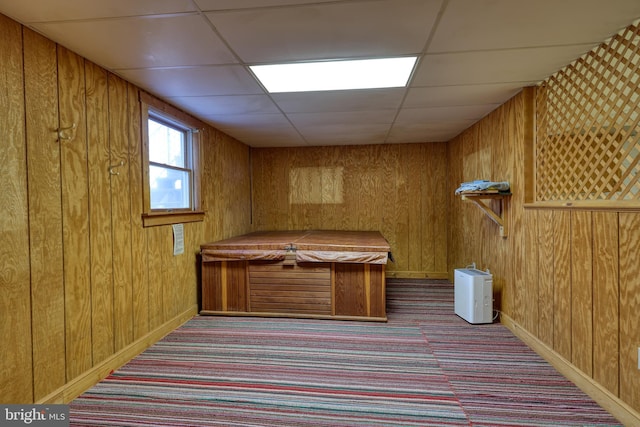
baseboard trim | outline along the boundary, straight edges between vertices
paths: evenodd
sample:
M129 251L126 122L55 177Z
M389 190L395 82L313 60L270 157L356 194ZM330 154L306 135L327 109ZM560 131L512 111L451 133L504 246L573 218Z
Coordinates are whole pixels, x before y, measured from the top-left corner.
M555 368L563 375L593 399L601 406L615 417L625 426L636 426L640 425L640 414L612 393L560 355L536 337L522 327L506 314L501 313L501 323L509 329L520 339Z
M198 306L194 305L189 308L164 324L135 341L66 384L35 403L42 404L67 404L103 379L113 371L119 368L172 331L196 315L198 311Z
M393 271L385 270L385 278L413 279L448 279L448 272L433 272L411 271Z

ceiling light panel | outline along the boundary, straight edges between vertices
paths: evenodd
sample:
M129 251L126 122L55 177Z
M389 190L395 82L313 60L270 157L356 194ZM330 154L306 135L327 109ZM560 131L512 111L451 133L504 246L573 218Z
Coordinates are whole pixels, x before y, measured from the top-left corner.
M402 87L406 87L418 57L404 57L355 60L326 61L299 63L259 65L249 67L268 92L275 93L324 91L339 90L370 89Z

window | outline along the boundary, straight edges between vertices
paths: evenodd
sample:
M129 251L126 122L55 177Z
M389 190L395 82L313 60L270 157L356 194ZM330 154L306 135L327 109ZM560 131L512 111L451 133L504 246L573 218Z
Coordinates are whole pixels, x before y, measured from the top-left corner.
M143 136L143 157L145 165L144 184L145 204L144 225L148 226L197 221L203 220L203 214L200 209L199 178L199 137L198 122L179 111L172 108L153 98L141 95L143 110L142 118Z
M192 180L193 171L190 151L192 131L179 127L150 112L148 122L149 148L149 171L150 205L151 210L157 210L192 209Z

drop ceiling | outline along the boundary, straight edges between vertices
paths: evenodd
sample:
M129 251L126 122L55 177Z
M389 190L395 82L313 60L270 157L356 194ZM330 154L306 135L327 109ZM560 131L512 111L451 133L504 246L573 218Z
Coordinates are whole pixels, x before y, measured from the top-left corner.
M450 140L528 85L536 84L640 18L640 0L205 0L0 0L0 12L14 19L247 144L254 147L269 147L429 142ZM407 88L321 92L268 94L253 77L247 66L266 63L371 57L419 55L419 61Z

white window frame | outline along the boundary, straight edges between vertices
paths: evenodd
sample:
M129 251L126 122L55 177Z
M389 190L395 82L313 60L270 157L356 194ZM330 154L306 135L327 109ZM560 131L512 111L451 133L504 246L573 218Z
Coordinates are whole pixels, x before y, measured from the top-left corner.
M200 141L205 127L202 123L177 109L141 91L140 97L141 103L142 150L143 168L143 192L144 204L143 223L145 227L190 222L203 221L204 215L201 205L200 182L201 169L200 160ZM186 167L181 169L190 171L190 207L185 209L151 209L149 167L154 164L149 160L149 139L148 124L149 118L173 128L184 131L187 137L185 141L186 156L188 157Z

